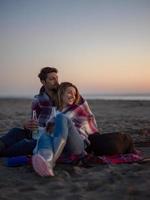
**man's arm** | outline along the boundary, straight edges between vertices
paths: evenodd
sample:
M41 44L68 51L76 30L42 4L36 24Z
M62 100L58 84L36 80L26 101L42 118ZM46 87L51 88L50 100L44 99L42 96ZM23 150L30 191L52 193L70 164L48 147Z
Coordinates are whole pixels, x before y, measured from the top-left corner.
M33 100L32 99L31 112L31 119L30 119L26 121L25 121L23 125L24 129L28 129L32 131L36 129L37 129L38 125L38 122L36 120L32 119L32 114L34 109L35 110L38 117L39 113L39 102L37 97L35 96Z

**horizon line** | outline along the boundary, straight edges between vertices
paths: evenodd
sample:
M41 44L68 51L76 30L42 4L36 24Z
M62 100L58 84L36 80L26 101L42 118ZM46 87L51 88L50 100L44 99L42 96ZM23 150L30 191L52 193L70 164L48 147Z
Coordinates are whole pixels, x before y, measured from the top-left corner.
M143 92L129 92L115 93L111 93L113 92L109 93L108 92L106 93L92 93L94 94L90 93L89 94L87 93L83 93L81 94L84 98L89 99L111 99L115 100L116 99L136 100L140 99L138 100L150 100L150 93L146 92L145 93ZM15 98L20 99L30 99L34 98L35 95L27 94L23 95L15 94L13 95L0 95L1 100L2 99L7 98L5 99L9 98L8 99L10 98L15 99Z

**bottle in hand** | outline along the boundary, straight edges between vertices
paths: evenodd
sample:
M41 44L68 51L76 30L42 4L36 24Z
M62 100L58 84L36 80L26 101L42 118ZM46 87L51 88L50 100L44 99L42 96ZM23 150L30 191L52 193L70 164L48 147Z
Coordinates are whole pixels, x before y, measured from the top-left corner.
M32 133L32 138L34 139L38 139L39 133L38 132L38 128L37 128L33 130ZM33 110L32 117L33 120L37 122L38 122L37 115L36 116L36 112L37 111Z

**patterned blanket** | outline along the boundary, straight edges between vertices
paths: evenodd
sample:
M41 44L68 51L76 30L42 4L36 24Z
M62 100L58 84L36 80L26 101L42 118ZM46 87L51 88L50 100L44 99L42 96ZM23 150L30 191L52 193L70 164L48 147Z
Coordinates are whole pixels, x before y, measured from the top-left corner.
M59 158L57 162L60 163L71 163L75 164L81 161L85 162L83 163L94 164L116 164L131 163L143 160L143 158L142 153L138 151L137 153L121 154L114 155L110 156L96 156L89 154L85 157L83 157L72 155L70 157L64 158L63 156Z
M84 157L73 155L71 155L68 157L61 156L57 161L57 163L66 164L75 164L75 165L79 163L86 164L115 164L132 163L144 160L143 159L143 157L140 151L136 153L124 154L119 154L111 156L96 156L89 154ZM12 167L20 166L23 165L27 165L32 164L31 158L33 158L30 156L18 156L14 157L4 158L3 162L5 166Z

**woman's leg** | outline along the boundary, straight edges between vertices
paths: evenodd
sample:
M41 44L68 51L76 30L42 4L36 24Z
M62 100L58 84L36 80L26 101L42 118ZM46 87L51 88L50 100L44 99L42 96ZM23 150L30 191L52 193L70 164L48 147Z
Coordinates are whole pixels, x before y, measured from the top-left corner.
M73 123L71 119L70 119L66 116L63 114L58 114L56 117L55 122L54 137L53 141L54 149L54 153L55 161L56 161L62 152L64 148L64 147L66 143L66 148L70 153L71 154L78 154L76 155L83 154L84 152L84 142L77 130Z
M66 143L70 147L68 147L71 152L70 153L78 154L82 154L84 151L84 142L80 135L74 126L71 120L68 118L63 114L60 114L56 116L55 123L55 127L54 131L53 136L45 134L41 135L41 136L38 142L37 152L32 158L32 162L34 170L41 176L54 176L53 170L53 166L54 166L56 161L62 152Z
M43 133L40 137L37 144L35 149L34 150L34 156L32 156L32 165L35 171L41 176L54 176L53 167L53 152L52 137L46 133Z
M48 152L53 152L53 144L52 140L53 140L51 136L49 134L45 133L43 133L40 137L37 143L37 145L34 153L38 153L41 154L42 152L42 155L44 151L46 152L50 151Z
M66 143L67 143L67 148L70 152L71 153L78 154L82 154L84 151L84 142L77 130L72 121L72 120L63 114L58 114L56 117L55 122L55 126L53 134L53 136L50 135L45 133L41 135L40 140L39 138L38 144L37 151L39 151L42 149L46 149L53 150L54 152L55 155L57 153L55 152L60 152L59 154L61 153Z

